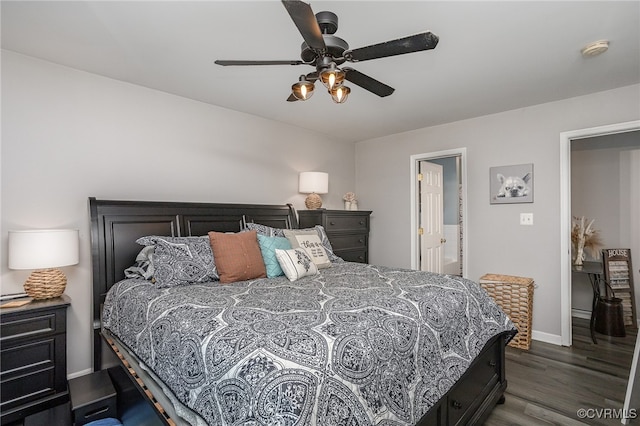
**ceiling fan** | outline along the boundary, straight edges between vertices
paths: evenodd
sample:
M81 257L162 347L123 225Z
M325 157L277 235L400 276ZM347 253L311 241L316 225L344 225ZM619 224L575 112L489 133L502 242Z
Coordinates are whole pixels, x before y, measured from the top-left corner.
M347 80L381 97L390 96L395 89L350 67L339 68L344 62L356 62L434 49L440 38L429 31L356 49L350 49L346 41L334 35L338 27L338 16L330 11L319 12L314 15L310 5L300 0L281 0L304 40L301 47L301 60L215 60L216 64L226 66L283 65L309 65L315 67L315 71L300 76L299 81L292 86L292 92L287 101L307 100L313 95L316 81L320 80L326 87L336 103L345 103L351 89L342 83Z

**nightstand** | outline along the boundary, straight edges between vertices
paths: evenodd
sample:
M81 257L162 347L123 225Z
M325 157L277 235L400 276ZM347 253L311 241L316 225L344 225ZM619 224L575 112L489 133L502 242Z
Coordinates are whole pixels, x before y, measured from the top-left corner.
M6 424L23 418L38 411L45 410L68 401L69 397L67 382L66 355L66 312L71 300L67 295L58 298L35 301L21 307L0 309L0 401L1 423Z
M347 261L363 263L368 263L368 239L370 228L370 219L371 211L335 210L317 209L315 210L304 210L298 211L300 228L310 228L316 225L321 225L324 227L335 254Z

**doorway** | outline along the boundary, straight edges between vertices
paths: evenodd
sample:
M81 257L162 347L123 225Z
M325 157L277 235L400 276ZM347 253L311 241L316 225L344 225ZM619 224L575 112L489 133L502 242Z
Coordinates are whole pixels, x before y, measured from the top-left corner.
M421 167L428 165L428 170L433 167L442 169L443 193L441 221L441 235L436 238L435 245L442 239L442 246L440 250L442 273L463 276L467 269L467 260L466 256L467 240L464 233L464 226L466 219L466 148L448 150L411 156L411 222L412 226L411 235L411 250L412 256L411 265L412 269L435 271L425 257L429 253L433 253L430 248L425 247L421 244L425 233L427 223L431 222L433 218L425 216L426 210L433 207L421 193L422 185L418 177Z
M560 192L561 196L560 203L561 218L560 222L561 238L560 244L561 266L561 345L570 347L572 343L572 334L571 327L572 323L571 276L571 226L572 222L571 201L571 142L578 142L595 137L640 130L640 120L618 124L560 133Z

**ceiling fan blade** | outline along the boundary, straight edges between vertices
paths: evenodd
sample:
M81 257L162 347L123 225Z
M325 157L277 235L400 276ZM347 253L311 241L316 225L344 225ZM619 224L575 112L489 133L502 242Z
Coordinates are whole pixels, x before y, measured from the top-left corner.
M292 94L291 93L287 99L287 102L294 102L299 100Z
M391 95L395 89L385 84L354 69L345 67L341 69L345 72L345 79L377 95L381 97L385 97Z
M426 32L417 34L398 39L372 45L360 48L344 51L344 57L349 61L356 62L410 53L426 50L434 49L438 43L439 37L428 31Z
M322 51L326 50L326 46L322 34L320 27L314 14L309 4L298 0L282 0L283 5L287 10L290 16L297 27L307 45L312 49L316 51Z
M306 63L300 60L216 60L215 64L223 66L242 66L265 65L301 65Z

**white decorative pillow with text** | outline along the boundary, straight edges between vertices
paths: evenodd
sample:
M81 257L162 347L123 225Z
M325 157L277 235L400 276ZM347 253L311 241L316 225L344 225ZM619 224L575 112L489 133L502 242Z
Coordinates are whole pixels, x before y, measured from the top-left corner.
M319 236L316 230L283 230L284 234L291 244L292 248L303 248L318 268L326 268L331 266L331 262Z

